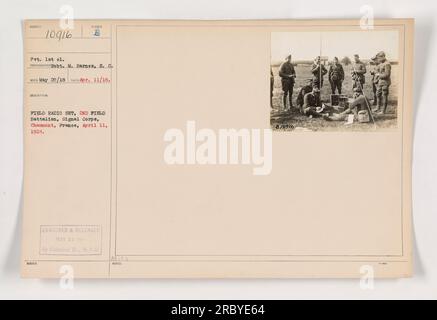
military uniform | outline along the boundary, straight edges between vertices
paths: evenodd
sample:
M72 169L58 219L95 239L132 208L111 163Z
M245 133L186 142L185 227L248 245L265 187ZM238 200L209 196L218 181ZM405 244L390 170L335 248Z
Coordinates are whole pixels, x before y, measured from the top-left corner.
M384 59L384 61L379 64L377 68L378 79L377 86L377 93L378 107L378 111L381 111L381 107L384 114L386 111L388 102L389 88L391 84L391 67L390 62Z
M339 94L341 94L342 87L342 83L344 79L344 71L342 65L339 63L332 63L330 67L328 73L328 79L330 83L332 92L334 95L337 88Z
M296 101L298 106L301 113L304 114L304 108L303 110L304 100L304 96L308 93L312 91L312 81L311 84L306 85L301 88L300 88Z
M367 71L366 66L363 62L359 61L354 64L354 69L352 73L353 86L353 90L356 92L362 92L363 87L365 82L365 74Z
M279 71L279 75L281 78L282 87L283 93L283 105L284 109L287 109L287 97L288 95L290 108L293 106L292 99L293 90L295 79L294 79L296 75L294 68L294 67L291 62L286 61L280 66Z
M316 88L320 90L323 85L323 78L327 71L324 65L320 64L313 63L312 67L311 68L311 73L313 74L312 83L313 88Z
M371 71L372 79L372 89L374 97L373 101L373 105L377 105L377 85L379 78L379 76L377 76L378 71L377 70L378 66L376 64ZM374 60L373 57L372 60Z
M304 95L304 101L302 109L303 110L305 115L310 116L310 115L318 117L322 115L316 112L316 108L320 103L320 97L312 92L310 92Z
M350 103L348 108L342 112L337 114L334 114L328 118L331 120L336 121L342 121L346 119L347 119L348 115L352 113L354 114L354 118L358 120L358 110L359 112L363 105L366 105L367 102L365 97L363 94L359 94L359 95L354 97L353 101Z

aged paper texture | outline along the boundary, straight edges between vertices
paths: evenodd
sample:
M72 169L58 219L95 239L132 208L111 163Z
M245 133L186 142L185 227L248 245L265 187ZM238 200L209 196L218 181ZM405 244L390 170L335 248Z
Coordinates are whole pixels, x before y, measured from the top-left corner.
M409 19L376 20L373 30L362 30L356 20L196 21L98 20L75 20L71 28L61 27L58 20L29 20L24 22L24 122L25 144L22 265L22 276L37 278L61 277L70 269L75 277L92 278L213 278L360 277L406 277L412 275L411 214L411 188L413 20Z

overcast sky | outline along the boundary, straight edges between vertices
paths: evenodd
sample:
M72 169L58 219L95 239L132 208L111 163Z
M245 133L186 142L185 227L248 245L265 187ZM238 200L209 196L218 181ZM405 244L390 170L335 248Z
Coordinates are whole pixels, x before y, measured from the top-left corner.
M381 50L385 52L388 59L394 61L398 60L399 39L399 35L397 31L367 31L318 32L273 32L271 35L271 56L273 62L284 60L287 54L292 54L294 60L312 60L321 53L322 56L328 56L330 61L335 55L340 59L345 56L349 56L352 60L354 54L358 53L362 59L369 59Z

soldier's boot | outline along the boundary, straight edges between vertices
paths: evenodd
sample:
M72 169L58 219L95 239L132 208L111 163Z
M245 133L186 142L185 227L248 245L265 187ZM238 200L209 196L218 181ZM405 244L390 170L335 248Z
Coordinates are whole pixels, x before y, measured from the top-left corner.
M383 112L385 115L387 111L388 101L388 95L383 94L382 97L382 104L383 108Z
M383 113L382 112L382 104L383 106L382 96L377 96L377 108L374 109L374 113L379 114Z
M287 109L287 96L284 92L283 97L283 110L286 111Z
M376 94L374 96L373 103L374 104L372 104L374 108L372 108L372 112L376 113L377 112L378 112L380 108L379 107L378 102L378 98Z
M290 91L289 96L289 103L290 109L291 111L293 107L294 108L292 100L292 94Z

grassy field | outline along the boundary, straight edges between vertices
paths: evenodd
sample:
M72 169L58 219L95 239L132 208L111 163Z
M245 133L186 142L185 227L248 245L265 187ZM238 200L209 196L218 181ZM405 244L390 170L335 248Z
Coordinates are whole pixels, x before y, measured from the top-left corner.
M308 129L312 131L341 131L346 130L357 131L374 130L374 125L370 123L356 123L345 126L345 121L327 121L320 118L309 118L296 112L292 112L286 116L271 121L272 128L278 130L285 130ZM397 119L398 65L392 65L392 72L391 77L392 83L390 87L389 102L387 110L387 114L375 116L375 120L376 128L392 128L397 126ZM297 105L296 100L300 87L306 84L308 79L312 77L310 70L311 65L299 65L295 67L296 75L297 75L293 95L293 105ZM281 111L282 101L282 92L281 81L278 72L279 66L272 66L274 77L273 108ZM345 78L342 88L342 93L352 97L352 81L351 76L352 66L344 66ZM365 93L370 103L373 103L373 95L370 71L370 67L367 66L366 80L364 86ZM330 98L331 90L327 75L325 75L321 94L322 102L330 102Z

